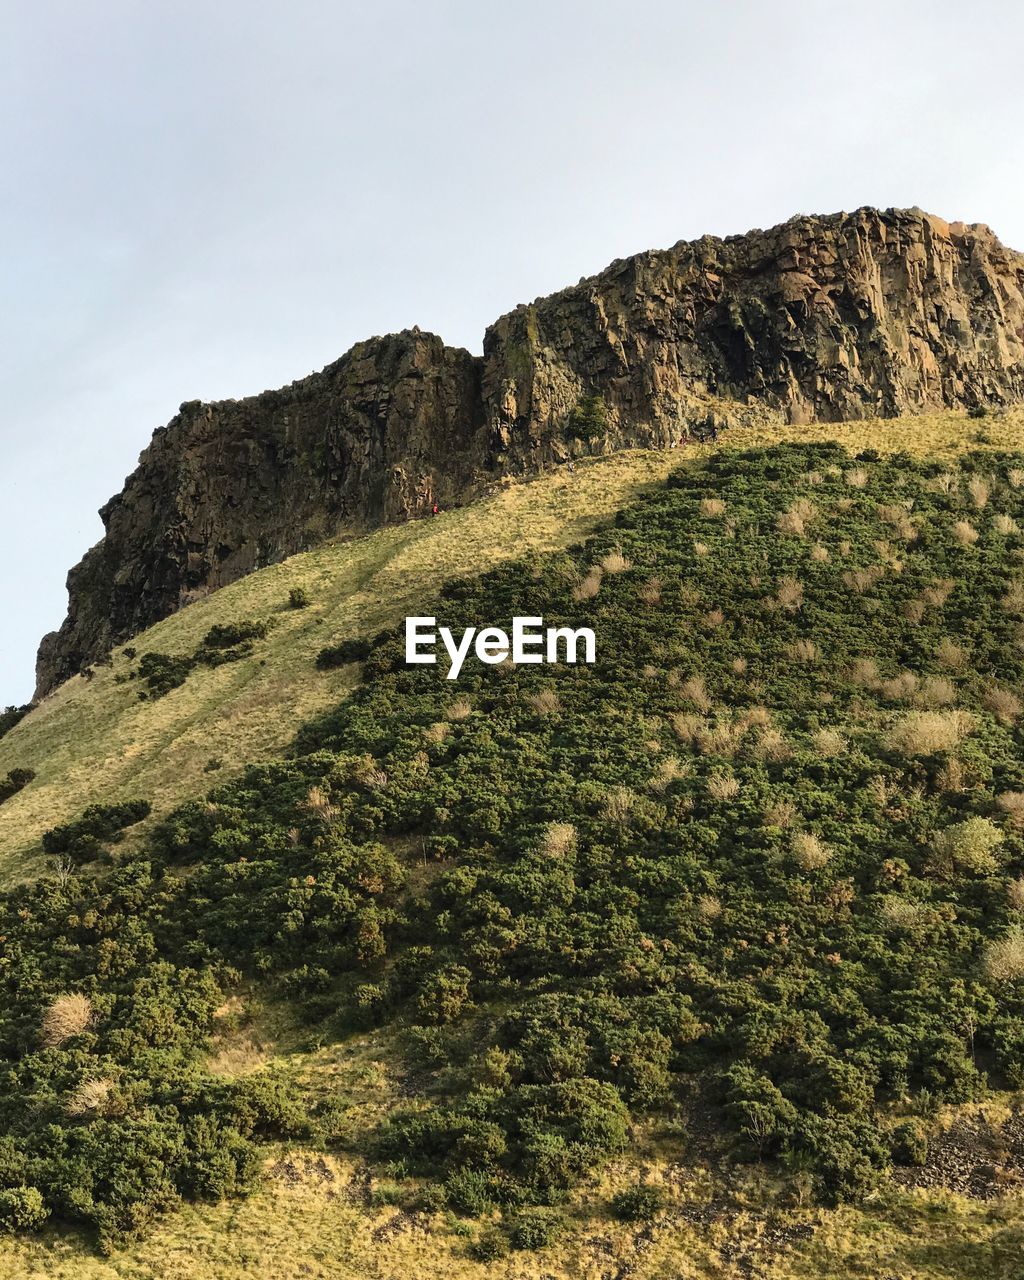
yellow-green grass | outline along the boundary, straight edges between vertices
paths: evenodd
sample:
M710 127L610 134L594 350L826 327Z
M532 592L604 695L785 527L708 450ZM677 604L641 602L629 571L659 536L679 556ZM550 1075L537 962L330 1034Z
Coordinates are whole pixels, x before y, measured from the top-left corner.
M981 1202L944 1192L884 1192L870 1205L829 1210L798 1207L787 1187L757 1168L724 1178L644 1151L609 1168L590 1181L560 1213L565 1226L555 1244L482 1264L471 1257L468 1246L488 1228L488 1222L461 1223L444 1213L407 1213L392 1205L372 1206L366 1193L380 1184L349 1158L281 1148L267 1161L264 1188L249 1199L210 1206L186 1206L162 1221L146 1238L107 1258L96 1255L78 1235L48 1233L39 1238L0 1238L0 1272L6 1280L295 1280L439 1280L598 1280L622 1274L637 1280L875 1280L1019 1280L1024 1218L1019 1196ZM612 1193L642 1180L662 1186L668 1202L653 1224L617 1222L608 1207Z
M719 443L663 451L631 450L579 464L573 476L560 467L528 483L502 483L491 496L444 516L388 528L352 540L329 543L244 578L164 620L131 642L141 652L192 653L210 626L253 618L273 618L274 628L250 659L193 673L182 687L155 701L140 701L136 682L117 682L133 666L118 649L112 667L97 667L94 679L72 678L0 741L0 777L17 767L34 769L37 779L0 808L0 881L9 883L39 870L43 860L39 844L43 830L77 815L87 804L145 797L152 803L155 819L186 798L205 791L245 763L279 755L299 725L347 694L356 675L353 668L321 673L314 666L317 651L346 637L371 635L412 612L423 612L445 579L481 571L511 557L568 546L680 464L720 448L745 448L791 440L836 440L855 451L864 448L945 456L971 448L1015 448L1024 437L1024 409L975 421L959 413L798 426L775 422L723 432ZM288 609L289 591L304 587L312 602L305 610Z
M938 412L888 419L875 418L837 423L815 423L799 426L770 423L732 429L720 437L720 442L731 449L768 446L784 439L813 441L834 440L854 453L872 448L882 453L904 452L916 456L949 457L972 450L1021 449L1024 445L1024 408L1018 407L975 420L960 412Z

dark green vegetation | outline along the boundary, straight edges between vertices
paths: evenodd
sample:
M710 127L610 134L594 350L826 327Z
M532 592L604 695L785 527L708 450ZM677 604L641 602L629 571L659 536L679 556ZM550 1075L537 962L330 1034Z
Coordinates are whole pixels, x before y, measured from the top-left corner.
M31 709L31 704L21 706L8 706L0 711L0 739L26 716Z
M98 805L87 808L79 819L51 829L44 834L42 842L44 851L51 855L67 857L79 865L99 859L111 844L119 843L123 838L125 830L146 818L151 810L147 801L134 801L116 805Z
M1024 456L969 457L951 469L816 445L718 456L628 511L585 547L447 587L437 620L456 629L529 615L596 628L597 666L466 666L456 685L437 667L405 668L397 634L373 642L356 695L300 734L292 760L258 767L181 810L111 868L51 878L0 899L0 1132L0 1212L32 1226L40 1210L93 1225L110 1244L180 1197L219 1197L252 1185L262 1137L288 1135L347 1141L338 1115L268 1075L230 1084L203 1074L202 1052L216 1006L244 978L289 1001L324 1041L379 1023L401 1031L413 1100L378 1128L369 1153L395 1179L428 1178L424 1201L470 1215L503 1205L507 1225L478 1242L494 1256L554 1232L551 1207L598 1161L627 1147L630 1121L703 1096L735 1139L736 1154L811 1174L824 1202L858 1196L896 1160L923 1160L925 1131L897 1112L981 1097L989 1085L1024 1087L1024 758L1021 753ZM615 1210L640 1219L659 1207L639 1193Z
M665 1205L665 1194L662 1187L655 1185L646 1185L642 1184L622 1190L613 1198L612 1208L617 1217L622 1220L631 1222L651 1220L657 1213Z
M601 395L588 395L582 397L567 419L567 433L569 437L588 443L602 435L607 430L608 420L607 409Z
M370 654L373 645L369 640L353 639L345 640L334 646L325 647L318 655L316 664L319 669L324 670L338 668L356 662L364 661Z
M0 782L0 804L11 798L31 782L36 776L32 769L16 768L9 772Z
M239 624L213 626L205 637L202 644L193 654L171 655L158 652L148 652L140 657L137 675L146 682L150 697L160 697L183 684L193 670L200 664L215 667L250 656L254 650L255 642L267 636L268 624L261 621L247 621Z

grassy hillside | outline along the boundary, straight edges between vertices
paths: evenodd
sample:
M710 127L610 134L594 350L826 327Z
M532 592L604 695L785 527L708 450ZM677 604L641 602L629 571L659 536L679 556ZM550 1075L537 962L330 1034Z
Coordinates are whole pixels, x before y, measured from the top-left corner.
M48 768L44 742L89 726L74 763L93 789L65 800L64 819L94 800L152 799L155 817L118 842L128 811L101 813L50 838L60 871L1 896L0 1222L17 1234L0 1254L13 1276L435 1275L585 1275L804 1276L847 1275L1012 1276L1022 1238L1024 1034L1024 454L1001 452L1019 426L1009 417L977 423L951 418L897 425L895 458L870 450L878 425L850 429L860 457L812 441L847 429L809 429L798 447L731 437L723 453L624 456L508 491L469 511L295 558L161 624L135 648L193 654L211 628L274 615L278 622L238 662L198 667L163 697L145 688L137 655L61 692L0 741L0 774L25 764L40 776L0 808L23 824L10 843L12 873L33 867L32 795L73 776L67 757ZM455 686L436 668L404 668L398 638L379 631L426 603L454 626L504 621L517 612L595 627L599 659L594 667L468 666ZM317 672L316 651L352 636L375 637L364 662ZM187 723L195 737L172 768L158 751ZM115 772L143 723L149 727L139 771ZM242 762L296 740L289 759L245 770ZM49 1217L86 1235L25 1235ZM217 729L211 715L242 705L244 713ZM294 586L308 590L308 608L286 608ZM587 542L570 543L618 508ZM525 542L507 545L513 517Z
M350 1163L333 1157L311 1159L305 1152L283 1152L269 1165L265 1189L247 1200L212 1206L187 1206L130 1249L103 1259L85 1250L78 1238L0 1241L0 1261L9 1280L317 1280L436 1280L440 1276L461 1280L599 1280L618 1273L639 1280L814 1280L877 1280L881 1275L907 1280L1016 1280L1024 1234L1019 1206L1006 1200L993 1204L944 1193L891 1195L865 1209L812 1210L776 1202L777 1187L762 1175L722 1182L652 1155L643 1161L649 1180L666 1187L671 1198L654 1223L624 1224L606 1212L611 1195L635 1177L635 1166L609 1168L573 1204L564 1234L547 1248L485 1263L469 1258L461 1225L442 1213L408 1214L395 1206L370 1204L376 1192Z
M158 815L250 761L274 756L286 747L296 726L330 705L351 686L352 672L315 672L312 662L320 648L352 636L370 636L428 602L444 579L483 570L524 553L566 547L687 458L704 456L712 447L703 445L680 451L631 451L580 465L572 477L560 469L529 484L503 486L492 498L435 520L402 525L354 540L326 545L255 574L170 617L131 642L138 652L192 653L210 628L253 618L274 620L271 634L251 659L197 672L184 686L156 702L140 702L135 685L116 682L135 666L116 650L113 667L97 667L92 681L78 677L66 683L0 741L0 780L16 767L35 771L36 781L0 808L0 884L40 869L40 834L91 804L147 796ZM1018 410L977 423L958 413L847 424L777 425L731 431L721 441L733 449L788 440L836 439L853 447L947 456L965 448L1015 447L1024 426L1024 412ZM301 612L287 609L290 590L306 589L313 603Z
M677 455L641 452L618 455L578 469L573 478L560 471L528 485L510 485L478 505L445 513L444 518L395 526L363 538L323 546L247 577L154 626L131 642L130 649L178 654L193 653L209 629L253 618L273 620L271 632L251 658L195 673L184 686L156 701L139 701L137 684L117 682L137 666L117 650L112 668L97 667L92 681L78 677L66 683L0 741L0 778L13 768L32 768L38 778L0 810L0 878L13 879L40 868L39 836L89 804L146 796L158 814L250 761L279 755L302 723L351 689L353 671L316 671L313 660L321 649L349 637L369 637L430 599L444 579L481 570L527 552L569 545L641 490L668 475ZM289 609L289 593L305 589L311 602L307 609Z

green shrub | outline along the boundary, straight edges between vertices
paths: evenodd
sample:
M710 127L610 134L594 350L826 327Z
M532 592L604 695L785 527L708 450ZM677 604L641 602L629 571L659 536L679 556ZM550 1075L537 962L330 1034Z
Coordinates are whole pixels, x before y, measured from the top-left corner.
M269 628L267 623L249 620L238 623L216 625L208 631L201 645L194 654L193 663L214 667L243 659L251 655L256 641L265 638Z
M187 1152L175 1179L180 1190L192 1198L212 1202L242 1194L254 1187L259 1177L261 1157L258 1149L216 1115L202 1114L186 1120L183 1133Z
M308 1138L312 1134L307 1102L293 1081L281 1074L265 1071L241 1078L225 1088L219 1102L218 1110L240 1134L246 1137L275 1135L296 1138Z
M439 1213L447 1207L447 1192L443 1185L435 1183L428 1183L420 1188L417 1197L417 1205L422 1211L430 1213Z
M890 1135L890 1144L893 1162L902 1166L922 1166L926 1163L928 1152L928 1142L927 1137L921 1126L913 1122L904 1122L895 1128Z
M316 662L317 667L321 669L333 669L353 663L365 661L369 657L372 646L370 641L357 639L348 639L336 645L322 649L318 655Z
M10 770L5 779L0 780L0 804L14 796L35 778L35 773L32 769L17 768Z
M508 1225L508 1235L511 1248L518 1250L533 1250L542 1248L553 1242L559 1233L560 1222L552 1213L541 1210L524 1210L517 1214Z
M125 829L140 822L150 815L151 807L148 801L138 800L114 805L95 805L87 808L79 819L43 832L42 843L44 851L52 855L66 855L80 863L92 860L102 852L104 845L118 842L123 839Z
M31 704L21 706L8 706L0 711L0 738L4 737L8 732L26 716L31 709Z
M407 1193L400 1185L393 1183L381 1182L372 1187L369 1194L369 1203L374 1207L396 1206L402 1204L408 1198Z
M49 1213L41 1193L36 1187L23 1185L0 1191L0 1231L13 1232L32 1231L38 1229L48 1217Z
M233 649L248 642L265 638L269 628L265 621L247 620L236 623L214 625L206 634L200 647L200 651Z
M663 1188L655 1185L639 1185L619 1191L613 1198L611 1204L614 1215L621 1220L629 1222L649 1221L665 1206L666 1200Z
M416 1004L416 1010L420 1018L428 1022L443 1024L454 1021L469 1007L471 971L460 965L452 965L425 976Z
M195 657L182 655L169 655L157 652L149 652L141 656L138 668L138 675L145 681L152 696L159 697L182 685L196 665Z
M603 434L607 428L608 416L606 407L601 395L584 395L569 415L566 425L566 432L569 437L589 443Z
M466 1216L477 1217L491 1209L495 1202L494 1188L490 1175L481 1170L469 1169L459 1169L449 1175L445 1184L446 1202L453 1210Z
M269 628L266 622L250 620L232 624L218 624L209 629L197 650L192 655L169 655L157 652L148 652L139 660L138 675L146 681L151 697L160 697L183 684L199 664L214 667L243 659L253 652L255 641L265 638Z
M506 1256L509 1251L509 1244L507 1238L500 1230L492 1229L486 1231L470 1247L468 1251L470 1255L474 1260L487 1263L498 1260Z
M306 589L302 587L291 588L289 595L289 607L293 609L302 609L308 607L311 602L309 595Z
M361 687L300 732L288 759L252 767L171 815L90 877L54 876L0 893L6 979L0 1031L0 1187L36 1186L53 1212L111 1247L181 1199L244 1193L269 1140L354 1140L340 1099L325 1102L264 1072L231 1084L203 1074L214 1011L241 982L258 997L287 1004L315 1042L371 1025L399 1031L410 1104L379 1123L365 1150L387 1179L423 1178L430 1203L468 1213L507 1212L499 1243L629 1145L629 1131L695 1076L721 1084L714 1106L742 1155L801 1170L821 1202L860 1198L912 1144L878 1124L879 1110L901 1097L918 1116L986 1095L982 1063L1000 1086L1024 1082L1024 951L1015 910L1024 844L1012 797L1024 793L1016 703L993 714L992 692L1022 685L1018 628L1024 600L1002 533L963 548L954 527L972 515L969 474L995 474L1000 514L1024 525L1024 459L1014 453L933 466L896 458L858 467L842 448L823 444L715 455L647 494L580 546L445 586L438 623L541 614L554 625L578 624L582 607L602 636L597 664L548 670L467 662L456 697L440 670L405 664L400 634L389 631L341 658L364 657ZM46 844L79 860L105 852L126 818L101 807L48 834ZM89 1007L75 1034L48 1033L47 1010L75 994ZM817 541L776 535L779 515L805 509L812 492ZM86 1082L114 1080L109 1110L67 1113ZM208 655L235 655L256 639L217 635ZM605 566L598 594L576 598L595 565ZM799 608L780 607L779 584L799 585ZM805 858L808 832L829 856ZM899 524L911 501L918 538ZM536 715L539 693L559 714Z
M726 1074L726 1113L737 1131L760 1159L765 1154L777 1150L789 1137L798 1118L798 1110L774 1082L748 1062L740 1060Z

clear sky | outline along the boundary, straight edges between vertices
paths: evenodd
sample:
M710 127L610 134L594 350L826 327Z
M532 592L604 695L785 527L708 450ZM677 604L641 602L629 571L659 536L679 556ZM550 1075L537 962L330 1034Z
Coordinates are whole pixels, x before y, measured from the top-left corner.
M30 697L36 642L65 615L65 572L102 533L95 510L119 488L151 434L186 400L240 396L283 384L331 361L360 338L417 324L478 352L486 324L508 309L600 269L611 259L685 238L770 226L794 214L914 203L950 219L988 222L1007 243L1023 249L1024 8L1008 3L667 0L520 0L510 5L474 0L288 0L0 0L0 239L5 301L0 336L0 705Z

